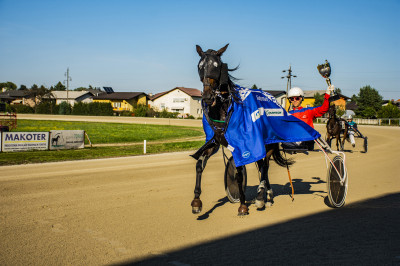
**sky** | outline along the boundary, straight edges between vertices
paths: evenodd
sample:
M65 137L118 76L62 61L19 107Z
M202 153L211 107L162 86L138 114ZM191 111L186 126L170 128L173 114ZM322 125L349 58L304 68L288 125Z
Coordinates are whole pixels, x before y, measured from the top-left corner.
M264 90L286 90L288 80L280 78L286 74L281 71L290 68L297 77L292 79L292 87L296 86L306 90L326 90L327 84L317 71L317 65L327 60L331 63L332 72L331 76L332 84L349 97L358 93L363 86L369 85L377 90L384 99L400 99L400 88L398 84L400 69L400 0L390 0L282 1L275 0L265 1L229 1L149 0L145 1L133 0L60 1L0 0L0 82L12 81L18 86L23 85L30 87L34 84L49 87L66 80L65 74L68 67L71 79L69 89L81 87L111 87L117 92L133 92L158 93L178 87L203 89L197 71L198 55L194 45L199 44L204 51L208 49L216 50L229 43L227 50L221 58L231 68L240 66L232 75L239 79L237 83L248 88L255 84Z

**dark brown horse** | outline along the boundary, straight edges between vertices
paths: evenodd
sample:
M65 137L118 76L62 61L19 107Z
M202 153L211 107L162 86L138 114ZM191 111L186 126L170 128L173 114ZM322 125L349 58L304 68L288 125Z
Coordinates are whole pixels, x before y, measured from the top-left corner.
M327 143L331 146L331 142L333 138L336 138L336 143L337 149L339 152L339 143L340 145L340 150L344 150L344 144L347 137L348 131L348 126L343 119L337 117L336 114L336 109L335 105L331 104L328 111L329 117L329 118L327 122L327 134L326 139ZM342 132L343 134L343 139L341 142L340 136Z
M227 65L221 61L221 56L229 46L227 45L217 51L209 49L205 53L200 46L196 45L197 52L201 58L198 64L198 71L200 79L203 84L202 103L203 112L214 132L214 136L212 140L207 142L202 148L191 157L197 158L196 169L196 182L194 192L194 198L191 204L193 213L200 213L202 209L202 201L200 200L201 190L201 178L208 159L218 151L220 144L227 148L228 144L224 134L229 124L229 115L228 108L233 101L240 102L240 100L234 89L234 85L228 72L237 69L228 69ZM267 192L267 200L273 202L273 195L268 176L269 160L272 155L277 164L284 167L293 163L284 159L280 153L278 143L265 145L266 153L266 157L256 162L259 170L261 174L260 183L257 190L256 205L257 209L262 209L265 204L265 200L264 196ZM245 195L243 189L243 176L244 166L236 167L237 172L235 178L238 184L238 188L240 196L240 205L238 209L238 215L244 215L248 214L248 207L245 201Z

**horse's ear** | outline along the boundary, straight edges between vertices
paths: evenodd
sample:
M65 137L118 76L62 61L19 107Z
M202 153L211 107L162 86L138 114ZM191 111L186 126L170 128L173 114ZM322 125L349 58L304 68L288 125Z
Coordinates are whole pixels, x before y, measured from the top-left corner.
M222 48L217 51L217 55L220 56L224 53L229 45L229 43Z
M196 45L196 48L197 52L201 58L204 54L204 53L202 49L199 45Z

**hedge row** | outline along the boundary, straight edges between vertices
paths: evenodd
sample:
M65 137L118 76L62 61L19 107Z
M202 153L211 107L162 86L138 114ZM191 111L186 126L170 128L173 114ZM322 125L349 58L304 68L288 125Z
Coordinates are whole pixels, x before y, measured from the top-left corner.
M26 113L46 114L77 115L100 116L112 116L114 113L112 106L108 103L101 103L97 102L87 103L78 102L72 106L66 102L62 102L61 104L57 105L53 102L43 102L38 105L34 108L26 105L6 105L7 112ZM158 112L149 107L145 105L139 105L132 111L124 111L119 115L126 116L149 117L172 118L177 118L179 113L173 112L169 112L165 110ZM191 116L187 118L195 119Z

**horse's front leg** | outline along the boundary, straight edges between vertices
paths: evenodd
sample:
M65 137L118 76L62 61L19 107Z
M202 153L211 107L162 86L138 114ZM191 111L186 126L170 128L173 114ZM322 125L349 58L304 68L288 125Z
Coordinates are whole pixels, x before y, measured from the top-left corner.
M200 213L202 209L202 201L200 200L201 190L201 181L202 173L204 170L207 163L207 161L216 149L218 149L218 146L217 146L204 151L204 152L197 161L196 166L196 182L194 192L194 198L192 202L191 203L192 209L192 213L195 214Z
M242 166L235 168L237 169L236 178L238 185L239 192L240 196L240 205L238 209L238 215L241 216L249 214L247 204L246 206L245 199L245 195L244 193L242 183L243 185L243 168Z
M328 131L327 133L326 140L327 144L331 147L331 137Z
M341 144L342 150L343 152L344 148L345 142L348 136L348 130L346 125L346 127L343 135L342 146Z

